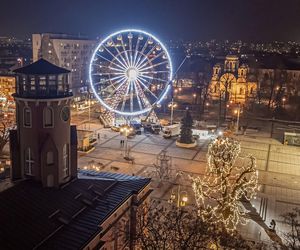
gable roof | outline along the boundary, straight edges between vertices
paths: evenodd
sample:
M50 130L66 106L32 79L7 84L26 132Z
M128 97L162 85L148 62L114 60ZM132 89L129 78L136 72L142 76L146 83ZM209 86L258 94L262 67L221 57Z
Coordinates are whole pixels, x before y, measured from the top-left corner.
M30 180L25 180L0 193L0 241L1 249L79 249L86 245L97 233L101 232L99 225L103 222L134 193L139 193L144 187L150 183L150 179L107 173L95 173L86 171L82 176L87 175L87 179L76 179L58 189L48 188L43 188L40 184Z
M21 74L30 75L55 75L69 73L70 71L64 68L59 67L53 64L42 58L37 61L24 67L13 70L13 72Z

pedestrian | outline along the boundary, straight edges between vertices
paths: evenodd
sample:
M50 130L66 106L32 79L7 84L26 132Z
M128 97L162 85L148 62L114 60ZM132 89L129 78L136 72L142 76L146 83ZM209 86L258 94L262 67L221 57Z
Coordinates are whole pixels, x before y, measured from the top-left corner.
M120 147L122 147L122 140L120 140Z
M100 133L98 133L98 140L100 140Z

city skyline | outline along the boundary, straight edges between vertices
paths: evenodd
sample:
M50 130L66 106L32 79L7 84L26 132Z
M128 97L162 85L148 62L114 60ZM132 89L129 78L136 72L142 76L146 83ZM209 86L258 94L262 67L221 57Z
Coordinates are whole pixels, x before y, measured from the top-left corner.
M40 2L35 0L25 1L9 1L5 0L2 4L4 10L0 18L1 27L0 36L29 37L32 33L47 32L55 32L87 35L91 37L104 36L121 28L142 28L154 33L164 39L202 40L219 39L254 41L267 41L276 40L285 41L289 40L300 41L300 35L297 30L300 23L300 18L298 14L300 10L300 5L297 0L279 1L239 1L235 0L227 1L212 1L208 2L191 0L187 2L177 0L173 1L152 1L146 0L142 2L134 0L124 2L117 0L113 3L109 1L90 1L86 2L78 0L72 1L72 5L67 1Z

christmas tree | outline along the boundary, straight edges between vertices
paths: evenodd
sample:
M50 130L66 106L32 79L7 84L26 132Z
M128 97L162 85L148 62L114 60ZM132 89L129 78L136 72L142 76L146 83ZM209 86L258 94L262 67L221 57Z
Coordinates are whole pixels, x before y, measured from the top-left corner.
M187 109L184 116L181 121L181 127L180 136L178 140L178 142L186 144L191 144L195 142L194 138L193 137L192 132L193 120L190 113L188 109Z

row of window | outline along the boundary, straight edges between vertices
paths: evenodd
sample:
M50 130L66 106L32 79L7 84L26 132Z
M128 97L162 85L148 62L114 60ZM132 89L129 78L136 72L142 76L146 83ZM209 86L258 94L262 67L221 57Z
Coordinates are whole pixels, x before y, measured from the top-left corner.
M52 107L45 107L43 111L43 127L46 128L53 128L54 126L54 111ZM26 127L31 127L32 125L32 115L31 108L29 107L24 107L23 112L23 126Z
M30 147L28 147L25 151L25 165L24 163L25 169L24 168L25 175L33 176L33 170L35 162L34 160L32 151ZM63 147L63 178L65 178L69 176L69 148L68 144L65 144ZM54 164L54 155L53 151L48 151L46 155L46 162L47 166L50 166Z

